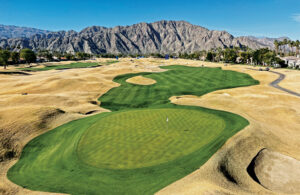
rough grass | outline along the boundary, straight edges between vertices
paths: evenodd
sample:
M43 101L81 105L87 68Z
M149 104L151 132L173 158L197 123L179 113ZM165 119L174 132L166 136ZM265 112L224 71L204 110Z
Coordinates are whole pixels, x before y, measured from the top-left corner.
M46 133L30 141L24 148L20 160L8 171L8 178L14 182L24 187L35 190L76 194L152 194L164 187L194 171L204 163L234 134L248 125L248 121L241 117L232 113L189 106L176 106L168 102L169 96L188 94L201 95L218 89L250 85L259 83L248 75L230 71L223 71L217 68L195 68L178 66L166 67L170 71L159 73L144 73L124 75L115 78L115 81L121 83L120 87L112 89L100 99L101 105L114 111L109 113L104 113L71 122ZM125 83L126 79L136 75L141 75L157 80L156 84L149 86L144 86ZM169 127L165 127L167 114L169 118Z
M39 71L56 70L70 69L81 68L88 68L97 67L99 66L112 64L117 62L119 61L106 61L108 62L101 63L101 64L97 62L80 62L72 63L64 65L49 65L42 68L37 68L33 67L29 68L17 68L23 71L27 71L32 72Z

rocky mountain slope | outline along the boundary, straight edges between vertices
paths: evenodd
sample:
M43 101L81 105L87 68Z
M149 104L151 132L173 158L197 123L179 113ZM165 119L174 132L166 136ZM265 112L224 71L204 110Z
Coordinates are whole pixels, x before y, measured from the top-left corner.
M50 32L51 31L37 29L35 28L21 27L10 25L1 25L0 23L0 38L13 38L26 37L28 38L36 34L45 34Z
M254 49L258 49L260 47L256 48L257 44L258 45L272 49L275 49L274 42L275 40L282 41L285 39L291 40L287 37L273 38L263 37L245 36L241 37L236 38L240 41L240 43L244 45L248 45L249 47Z
M271 42L267 44L261 41L248 37L234 37L226 31L221 31L209 30L200 26L194 25L184 21L162 21L151 23L141 23L128 26L118 26L111 28L96 26L89 27L84 29L80 32L70 31L62 31L56 32L38 33L29 37L13 38L0 39L0 47L20 48L30 48L36 51L44 49L55 51L75 53L79 51L89 53L166 53L193 52L203 50L207 50L220 47L223 48L235 46L240 47L243 45L254 49L266 47L272 48Z

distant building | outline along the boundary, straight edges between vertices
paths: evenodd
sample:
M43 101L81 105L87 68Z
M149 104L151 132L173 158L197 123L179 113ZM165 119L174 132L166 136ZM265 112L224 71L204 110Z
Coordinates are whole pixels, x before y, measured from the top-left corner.
M290 68L299 69L300 67L300 58L292 56L287 56L289 57L283 57L280 59L284 60L285 64Z

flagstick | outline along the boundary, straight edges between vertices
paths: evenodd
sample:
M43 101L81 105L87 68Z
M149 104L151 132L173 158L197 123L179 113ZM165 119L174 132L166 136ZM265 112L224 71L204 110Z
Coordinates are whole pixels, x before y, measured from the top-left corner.
M167 132L168 130L168 120L169 122L168 116L166 122L167 120Z

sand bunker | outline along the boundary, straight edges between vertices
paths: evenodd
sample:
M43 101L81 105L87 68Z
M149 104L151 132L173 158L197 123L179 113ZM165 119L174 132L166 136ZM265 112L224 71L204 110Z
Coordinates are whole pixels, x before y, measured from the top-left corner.
M277 152L266 149L262 149L253 160L247 169L252 178L266 188L275 192L286 193L300 193L300 161L285 155L281 154Z
M156 83L156 81L152 79L141 76L136 76L131 78L130 78L126 80L126 82L134 84L143 85L151 85Z

